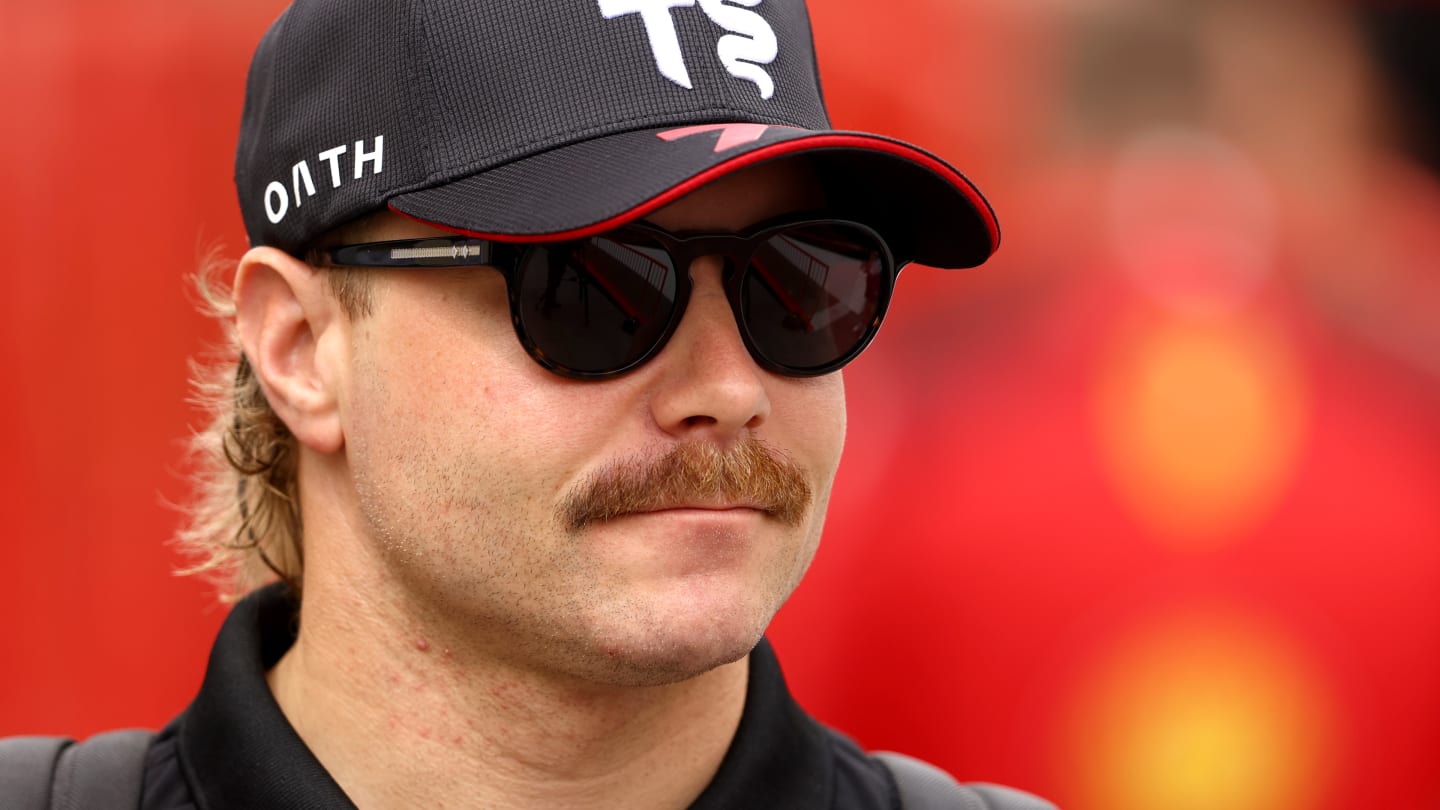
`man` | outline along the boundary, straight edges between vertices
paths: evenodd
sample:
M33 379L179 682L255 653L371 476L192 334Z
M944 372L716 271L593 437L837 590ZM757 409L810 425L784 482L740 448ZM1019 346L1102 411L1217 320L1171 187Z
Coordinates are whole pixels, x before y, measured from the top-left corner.
M912 146L875 136L827 131L805 9L800 0L367 0L296 0L264 37L250 71L235 176L252 249L239 262L230 299L211 294L220 314L233 318L236 362L214 386L214 429L198 440L211 467L185 539L244 596L223 627L196 702L144 747L140 807L891 808L915 785L903 760L884 764L808 718L789 698L763 631L803 575L817 545L846 427L841 370L878 330L900 265L977 266L995 250L999 231L984 198L950 165ZM950 788L951 806L1043 806L1010 791Z

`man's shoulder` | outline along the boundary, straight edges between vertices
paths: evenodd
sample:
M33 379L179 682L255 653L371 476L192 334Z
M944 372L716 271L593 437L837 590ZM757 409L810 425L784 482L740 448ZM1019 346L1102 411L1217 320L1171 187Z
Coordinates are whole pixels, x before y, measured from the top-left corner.
M987 783L960 783L946 771L923 760L896 752L879 751L870 753L871 758L880 762L889 772L895 784L901 807L907 810L1057 810L1055 805L1032 794L1011 788Z
M47 810L54 807L73 807L138 806L145 777L147 756L155 733L145 730L128 729L98 734L82 742L67 737L51 736L16 737L0 739L0 797L10 810Z
M740 806L777 806L831 810L895 810L899 808L952 808L956 810L1052 810L1054 806L1023 793L986 785L961 786L945 771L911 757L870 753L843 733L824 724L804 710L790 694L773 647L764 640L752 653L749 686L744 714L729 755L697 809L702 810Z
M145 761L144 790L140 810L192 810L196 805L194 793L184 773L179 752L179 728L184 718L183 714L156 734L150 745Z
M835 762L835 783L834 810L856 810L875 807L900 808L904 810L1057 810L1055 805L1031 794L1011 788L985 783L960 783L942 768L912 756L888 751L866 751L848 737L820 724L829 739Z
M817 723L827 740L832 756L835 790L832 810L857 810L873 808L890 808L895 806L895 787L893 779L881 760L870 755L849 737L827 726Z

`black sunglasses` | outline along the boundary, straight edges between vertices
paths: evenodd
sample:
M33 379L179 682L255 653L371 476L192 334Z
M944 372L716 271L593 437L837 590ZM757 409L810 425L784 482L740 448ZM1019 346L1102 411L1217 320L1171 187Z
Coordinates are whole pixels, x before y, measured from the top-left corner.
M855 358L874 339L889 303L898 267L885 241L867 225L841 220L805 220L758 226L745 233L672 233L648 224L635 224L573 241L516 244L464 237L429 238L348 245L318 250L318 262L340 266L399 268L490 266L505 274L513 324L520 341L535 362L565 377L588 380L612 378L639 367L660 351L681 321L693 284L688 271L695 257L711 255L723 257L723 284L745 346L760 367L788 376L816 376L836 371Z

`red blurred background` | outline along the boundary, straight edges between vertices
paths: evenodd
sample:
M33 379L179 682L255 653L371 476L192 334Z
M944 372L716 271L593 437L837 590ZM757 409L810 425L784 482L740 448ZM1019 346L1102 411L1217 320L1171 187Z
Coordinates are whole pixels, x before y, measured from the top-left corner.
M1047 795L1070 810L1323 810L1355 807L1440 808L1440 317L1440 181L1407 153L1411 105L1379 69L1351 12L1319 2L980 0L817 0L811 7L834 121L912 139L952 159L988 192L1006 232L1001 254L981 270L952 274L914 266L902 274L892 316L873 348L847 372L852 429L819 559L771 632L796 693L815 714L872 747L909 750L965 778L1007 782ZM194 695L222 609L205 583L173 576L181 561L169 545L186 492L182 446L200 415L186 404L186 361L219 340L218 329L194 313L184 278L217 243L237 257L245 244L229 177L246 67L253 44L284 4L273 0L62 0L42 4L0 0L1 378L3 589L0 594L0 733L90 733L115 726L161 726Z

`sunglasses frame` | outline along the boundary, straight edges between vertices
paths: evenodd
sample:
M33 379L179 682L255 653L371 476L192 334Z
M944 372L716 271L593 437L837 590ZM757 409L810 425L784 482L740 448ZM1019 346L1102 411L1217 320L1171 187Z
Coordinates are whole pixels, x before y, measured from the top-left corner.
M613 379L639 368L663 350L684 316L694 284L689 271L696 259L708 255L725 259L722 276L725 293L742 341L753 360L768 371L790 377L814 377L838 371L858 356L872 342L890 306L897 275L906 262L897 262L884 238L872 227L850 220L830 218L796 218L792 216L761 223L741 232L669 231L648 223L636 222L581 239L540 242L512 243L466 236L432 237L343 245L313 250L310 255L313 264L341 267L411 269L476 266L497 269L505 279L512 325L527 354L542 367L565 378L588 381ZM523 324L520 273L532 251L599 239L623 241L627 234L638 234L662 247L673 264L676 285L674 309L649 349L620 368L596 372L576 370L555 361L533 342ZM772 360L757 345L742 315L741 288L755 255L771 237L800 227L837 227L855 229L868 236L884 266L874 314L863 336L843 356L820 366L792 367Z

